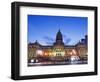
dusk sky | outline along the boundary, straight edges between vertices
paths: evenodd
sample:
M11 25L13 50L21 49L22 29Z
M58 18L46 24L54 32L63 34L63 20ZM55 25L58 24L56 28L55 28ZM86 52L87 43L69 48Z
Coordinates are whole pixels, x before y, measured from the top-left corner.
M66 45L73 45L75 44L80 40L86 36L84 35L87 35L88 22L88 18L86 17L78 17L62 16L49 16L43 15L45 16L41 15L30 15L26 16L28 17L28 43L31 42L35 42L37 40L40 44L45 45L51 45L54 41L55 43L56 34L60 28L60 30L63 36L63 40Z

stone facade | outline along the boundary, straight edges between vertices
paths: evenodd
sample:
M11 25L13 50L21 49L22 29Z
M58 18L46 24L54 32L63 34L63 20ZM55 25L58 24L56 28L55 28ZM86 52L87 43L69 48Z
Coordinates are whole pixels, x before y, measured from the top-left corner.
M44 46L38 43L40 42L37 41L33 43L29 43L28 46L28 60L35 59L35 58L47 60L45 59L50 60L52 60L57 61L70 59L71 56L77 56L81 59L86 59L87 61L87 51L88 53L87 49L88 51L87 46L87 42L88 38L87 40L87 34L84 39L80 39L82 40L77 43L78 44L72 45L65 45L63 41L62 33L59 31L61 30L59 30L56 36L56 41L50 46Z

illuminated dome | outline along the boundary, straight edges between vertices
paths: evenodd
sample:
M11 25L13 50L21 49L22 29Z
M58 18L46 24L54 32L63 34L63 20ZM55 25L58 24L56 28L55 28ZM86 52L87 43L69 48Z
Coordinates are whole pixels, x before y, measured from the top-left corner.
M61 32L60 29L57 33L56 38L56 42L53 44L58 45L64 45L63 41L63 37Z
M62 42L63 41L62 34L60 31L61 30L59 30L56 36L56 41L61 41Z

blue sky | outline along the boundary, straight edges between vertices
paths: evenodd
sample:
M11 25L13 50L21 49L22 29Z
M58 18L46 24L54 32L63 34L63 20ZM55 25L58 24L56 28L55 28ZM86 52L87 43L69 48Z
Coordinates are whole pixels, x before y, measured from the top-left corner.
M63 35L63 40L66 45L72 45L76 43L81 39L85 37L84 36L87 34L88 18L86 17L78 17L62 16L49 16L43 15L45 16L41 15L30 15L26 16L28 17L28 43L31 42L35 42L37 40L40 44L45 45L51 45L54 41L55 43L56 33L58 32L59 28L60 30Z

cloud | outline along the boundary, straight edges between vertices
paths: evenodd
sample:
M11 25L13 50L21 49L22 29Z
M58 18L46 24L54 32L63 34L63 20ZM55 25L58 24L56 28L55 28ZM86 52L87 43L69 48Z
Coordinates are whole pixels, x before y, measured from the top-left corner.
M48 45L52 45L54 43L52 42L44 42Z
M44 40L50 41L54 41L54 39L50 37L46 36L42 38L46 39Z
M50 45L54 43L55 41L53 38L46 36L42 38L45 40L45 43Z
M63 38L66 38L67 36L63 34L63 36L62 34Z
M70 38L63 34L64 43L67 44L69 44L71 42L71 38Z
M71 42L71 40L72 39L68 38L66 39L65 40L65 44L67 44Z
M44 40L47 45L51 45L55 42L56 38L55 39L47 36L46 36L42 38L44 39ZM63 36L63 40L65 44L69 44L71 42L71 38L70 38L65 35L61 35Z

